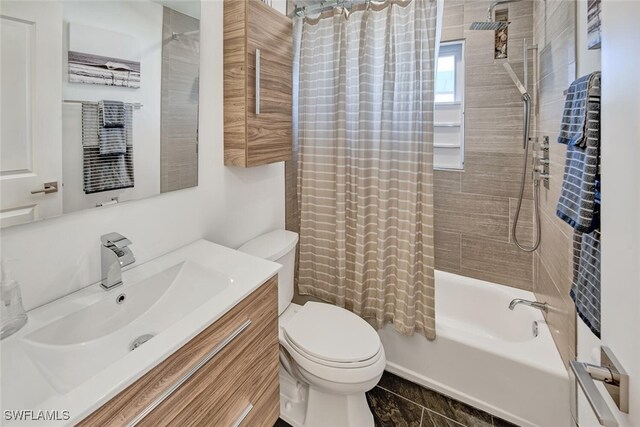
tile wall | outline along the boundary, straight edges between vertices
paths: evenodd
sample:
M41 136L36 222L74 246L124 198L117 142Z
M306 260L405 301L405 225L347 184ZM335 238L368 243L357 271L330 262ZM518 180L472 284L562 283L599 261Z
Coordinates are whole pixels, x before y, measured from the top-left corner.
M572 280L572 228L555 215L556 206L560 191L562 180L566 147L556 142L559 131L565 95L563 93L575 78L576 62L576 2L563 0L535 1L534 10L534 32L539 51L537 134L541 137L545 135L550 136L550 189L541 191L541 220L542 238L541 245L534 257L535 280L534 289L537 299L548 302L552 308L546 317L561 356L567 367L569 360L575 358L576 340L576 318L574 305L569 296L569 292Z
M494 59L495 35L493 31L472 31L468 29L472 22L485 20L490 0L444 0L442 41L465 39L465 156L464 171L435 171L435 244L436 268L454 273L529 290L533 289L533 255L519 250L511 241L510 232L518 196L523 157L522 140L523 123L521 97L502 65L505 59ZM531 45L533 37L533 0L507 4L510 22L509 31L508 61L522 80L524 72L524 44L525 38ZM521 243L531 244L533 230L532 185L528 177L518 234ZM530 60L529 68L530 76L532 69Z

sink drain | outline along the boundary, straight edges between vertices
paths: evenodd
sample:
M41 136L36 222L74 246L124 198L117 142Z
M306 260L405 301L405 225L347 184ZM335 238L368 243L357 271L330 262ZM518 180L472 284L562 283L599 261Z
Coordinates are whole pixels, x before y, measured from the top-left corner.
M145 334L135 339L131 344L129 348L131 352L132 351L136 349L149 340L155 336L152 334Z

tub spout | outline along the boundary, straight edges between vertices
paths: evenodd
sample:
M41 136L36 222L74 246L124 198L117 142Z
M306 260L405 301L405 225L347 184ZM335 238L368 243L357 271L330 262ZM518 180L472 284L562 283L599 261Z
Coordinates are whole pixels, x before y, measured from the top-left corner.
M540 302L526 300L524 299L517 298L512 300L509 305L509 309L512 310L519 304L521 304L535 308L536 308L546 313L548 312L548 304L545 302L540 303Z

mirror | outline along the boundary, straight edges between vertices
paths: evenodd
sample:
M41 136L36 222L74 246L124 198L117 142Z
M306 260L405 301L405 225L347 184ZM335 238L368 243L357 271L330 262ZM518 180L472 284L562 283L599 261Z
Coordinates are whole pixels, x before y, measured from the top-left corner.
M145 198L198 185L198 130L200 35L200 2L187 0L121 1L2 1L0 12L1 46L0 225L4 227L56 216L66 213Z

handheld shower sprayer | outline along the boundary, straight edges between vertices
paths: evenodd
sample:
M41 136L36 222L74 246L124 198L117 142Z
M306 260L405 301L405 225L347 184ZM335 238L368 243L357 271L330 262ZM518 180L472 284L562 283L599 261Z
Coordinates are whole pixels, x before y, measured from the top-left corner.
M503 65L505 69L509 75L520 92L522 96L528 95L527 89L524 86L509 63L504 61Z
M519 196L514 219L511 230L511 238L518 248L526 252L532 252L536 250L540 243L540 236L541 232L540 227L539 202L539 181L534 175L534 212L536 223L536 236L531 247L524 246L518 240L517 233L517 226L521 211L526 179L526 172L528 161L530 120L531 98L525 86L520 80L511 66L507 61L502 64L522 96L523 106L523 142L524 154Z

